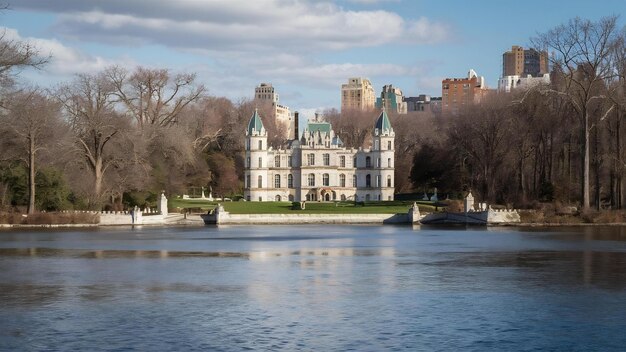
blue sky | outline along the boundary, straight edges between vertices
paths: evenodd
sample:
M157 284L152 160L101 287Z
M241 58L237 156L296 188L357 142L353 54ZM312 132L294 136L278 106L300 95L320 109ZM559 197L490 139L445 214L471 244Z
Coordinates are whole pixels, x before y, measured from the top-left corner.
M44 70L23 72L24 77L37 84L47 86L70 79L74 73L95 72L109 65L165 67L177 72L197 72L199 81L207 86L210 94L233 99L252 98L255 86L262 82L270 82L277 88L283 104L295 110L306 111L340 106L340 87L349 77L361 76L370 78L378 95L384 84L392 84L402 89L406 97L425 93L439 97L441 80L446 77L463 77L471 67L485 77L488 85L495 88L501 70L501 54L513 45L527 46L529 38L577 16L594 20L609 15L620 15L620 26L626 25L626 0L541 0L508 1L502 0L412 0L344 0L340 1L290 0L255 0L241 1L189 0L169 1L147 0L114 0L100 1L78 0L13 0L1 18L7 36L30 41L42 51L53 55L52 61Z

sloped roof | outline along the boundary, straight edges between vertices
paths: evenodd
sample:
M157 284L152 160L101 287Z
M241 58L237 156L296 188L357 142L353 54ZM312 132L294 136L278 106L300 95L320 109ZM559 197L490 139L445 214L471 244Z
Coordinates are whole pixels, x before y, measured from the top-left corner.
M307 127L310 133L311 132L315 132L330 133L331 129L331 127L330 123L324 122L309 122Z
M379 129L380 133L384 133L386 131L391 131L393 130L388 116L385 110L383 110L379 116L377 120L375 125L375 129Z
M264 127L261 118L256 109L255 109L254 113L249 122L247 130L248 134L252 135L254 130L255 131L260 134L264 131Z

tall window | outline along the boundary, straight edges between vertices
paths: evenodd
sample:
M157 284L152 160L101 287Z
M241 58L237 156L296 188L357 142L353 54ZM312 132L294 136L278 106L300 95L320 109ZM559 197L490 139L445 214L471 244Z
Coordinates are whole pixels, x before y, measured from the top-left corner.
M340 167L345 167L345 156L340 156Z
M377 158L377 167L381 167L381 158Z
M245 186L248 188L249 188L253 187L251 186L251 182L250 175L247 175L246 178Z
M248 139L246 139L246 146L245 144L246 150L250 150L250 140Z
M357 187L357 175L355 175L357 174L353 175L353 182L352 186L355 187Z
M376 187L380 187L381 185L381 177L382 176L378 175L376 177Z
M275 156L275 167L280 167L280 156L276 155L278 156Z
M392 180L390 175L388 175L387 178L387 187L392 187Z
M259 140L258 143L258 149L261 150L263 149L263 145L262 140Z
M249 167L247 168L251 167L251 158L249 157L247 157L246 162L246 167Z
M387 148L388 150L392 150L392 141L388 141L387 144Z
M325 173L324 175L323 173L323 186L329 186L329 174Z
M291 167L293 166L293 163L292 156L288 156L288 166Z
M264 167L262 165L262 157L259 157L258 160L258 167L260 168Z
M311 153L307 155L308 165L315 165L315 154Z
M315 186L315 174L312 173L308 175L308 185L312 187Z
M346 183L346 179L345 174L340 174L339 179L340 183L340 187L345 187Z
M366 168L371 168L371 159L368 155L368 157L366 157Z
M287 180L288 184L288 188L293 188L293 178L292 174L288 174Z
M374 150L379 150L379 140L375 140L374 146Z
M275 175L274 180L274 188L280 188L281 186L281 179L280 175Z
M356 168L357 168L357 157L354 157L353 160L353 167Z
M330 164L330 155L326 153L324 154L323 155L323 160L324 166L329 166Z
M366 176L366 187L371 187L371 176L372 175L368 174Z
M387 167L389 168L393 167L391 165L391 158L388 158L387 163Z
M262 184L262 177L260 174L258 177L258 188L262 188L263 187Z

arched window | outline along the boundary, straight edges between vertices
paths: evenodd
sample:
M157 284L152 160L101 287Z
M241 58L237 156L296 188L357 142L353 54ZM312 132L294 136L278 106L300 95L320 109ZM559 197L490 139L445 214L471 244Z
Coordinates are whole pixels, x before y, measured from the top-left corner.
M274 180L274 188L280 188L281 186L281 179L280 175L275 175Z
M343 201L346 201L346 197L343 193L340 198L342 202Z
M371 167L371 159L368 155L366 158L366 166L364 167L369 168Z
M371 176L372 175L368 174L366 176L366 187L371 187Z
M346 166L345 163L345 156L340 156L340 167L344 167Z
M290 194L288 197L289 202L290 201L294 201L294 196Z
M353 182L352 187L357 187L357 175L355 175L357 174L353 175Z
M288 188L293 188L293 178L292 174L288 174L287 178L288 184Z
M311 173L308 176L308 185L312 187L315 186L315 174Z
M392 167L391 160L391 158L388 158L387 163L387 167L390 168Z
M339 179L340 183L340 187L345 187L346 181L346 179L345 174L340 174Z
M278 155L274 157L275 161L274 159L275 163L275 167L280 167L280 156Z
M280 195L276 195L275 197L275 201L280 202L281 200L281 196Z
M324 166L329 166L330 164L330 155L328 153L324 153L326 154L323 154L323 162Z
M263 149L263 144L262 140L259 140L258 143L258 149L261 150Z
M367 194L365 198L365 201L370 201L370 194Z
M388 175L387 178L387 187L392 187L392 180L390 175Z
M259 157L258 160L258 167L260 168L264 167L262 165L262 157Z
M260 174L258 177L258 188L262 188L263 187L262 184L262 177Z
M329 174L325 173L324 175L323 173L323 186L329 186Z

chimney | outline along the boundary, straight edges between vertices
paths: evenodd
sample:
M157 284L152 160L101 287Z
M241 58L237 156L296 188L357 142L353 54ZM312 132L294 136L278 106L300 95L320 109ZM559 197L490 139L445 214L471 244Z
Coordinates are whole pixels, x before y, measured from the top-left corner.
M294 114L294 140L298 140L299 138L299 113L296 111Z

